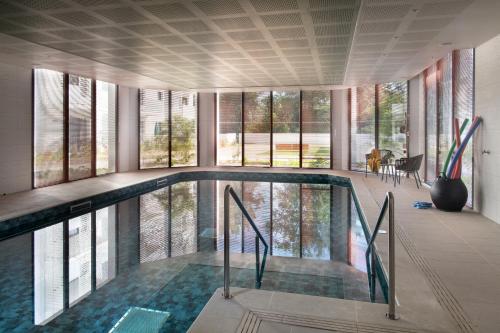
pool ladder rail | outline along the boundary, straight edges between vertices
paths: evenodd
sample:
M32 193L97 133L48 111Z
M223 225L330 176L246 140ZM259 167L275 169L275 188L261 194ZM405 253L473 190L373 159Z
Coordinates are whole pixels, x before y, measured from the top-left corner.
M389 310L386 315L388 319L395 320L400 318L396 315L395 274L395 225L394 202L394 197L392 192L387 192L376 225L369 242L365 255L366 256L367 270L369 277L370 294L374 299L376 278L376 253L375 240L380 230L381 224L383 220L388 210L389 231L388 229L389 241L389 275L388 282L389 286L388 295L388 302Z
M230 185L226 185L224 192L224 290L223 295L226 299L231 298L230 289L230 220L229 222L230 216L229 212L230 208L229 201L231 196L249 223L256 234L255 241L256 267L256 288L259 289L261 285L269 246L241 201L236 193ZM260 260L260 250L259 241L263 242L264 248L262 263Z

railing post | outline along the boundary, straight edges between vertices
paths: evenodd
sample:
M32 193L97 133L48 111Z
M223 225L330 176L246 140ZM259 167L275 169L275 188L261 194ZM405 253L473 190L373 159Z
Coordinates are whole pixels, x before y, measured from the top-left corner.
M229 205L230 185L226 185L224 193L224 290L223 295L225 299L231 298L230 291L230 251L229 247L230 243L229 222Z
M371 246L371 255L370 262L371 260L370 268L371 272L370 273L370 281L369 285L371 289L370 292L370 296L371 294L372 301L375 301L376 283L376 260L374 248L374 244L372 245Z
M388 319L395 320L399 318L396 314L396 289L395 274L396 276L395 268L395 227L394 204L394 198L392 192L387 193L388 198L389 218L389 311L387 315Z
M260 244L258 236L256 236L255 239L255 244L256 264L256 288L259 289L261 285L260 276L261 276L260 271Z

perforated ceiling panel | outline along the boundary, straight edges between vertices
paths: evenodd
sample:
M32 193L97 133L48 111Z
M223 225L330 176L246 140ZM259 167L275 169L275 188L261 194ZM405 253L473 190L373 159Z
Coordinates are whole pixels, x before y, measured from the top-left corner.
M264 87L295 85L331 86L386 79L391 72L395 77L417 52L426 47L447 26L471 4L473 0L278 0L54 0L0 0L0 32L30 42L5 44L9 39L3 38L0 55L25 56L38 66L68 67L68 58L77 63L82 61L78 56L86 58L83 68L94 69L93 76L101 75L99 64L104 64L109 75L109 66L113 66L115 71L124 70L124 77L144 76L144 82L187 88ZM58 58L38 57L39 44L53 49ZM60 51L69 53L65 58Z

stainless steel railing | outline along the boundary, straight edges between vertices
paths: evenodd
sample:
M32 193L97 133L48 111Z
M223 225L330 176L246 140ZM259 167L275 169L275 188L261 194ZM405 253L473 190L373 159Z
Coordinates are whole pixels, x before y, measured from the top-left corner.
M260 288L265 267L268 250L268 245L241 201L231 186L227 185L224 192L224 290L223 295L226 299L231 297L230 290L230 249L229 214L230 210L229 201L231 196L253 229L256 235L255 239L256 269L256 288ZM264 244L264 250L262 262L260 260L260 253L259 240Z
M375 228L368 244L368 247L366 251L366 259L369 276L369 282L371 295L374 295L376 279L376 256L375 251L376 251L374 242L379 232L380 226L384 219L387 209L389 212L389 228L388 232L389 238L389 273L388 282L389 286L388 295L389 310L386 316L393 321L399 318L396 314L395 277L395 232L394 209L394 197L392 192L387 192L386 196L377 221Z

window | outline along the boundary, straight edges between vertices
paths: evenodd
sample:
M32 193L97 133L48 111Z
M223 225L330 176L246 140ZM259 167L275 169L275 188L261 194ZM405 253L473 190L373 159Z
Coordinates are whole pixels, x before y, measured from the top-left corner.
M242 166L327 168L331 167L331 91L309 91L305 92L289 90L282 91L271 91L235 93L219 93L217 97L217 165L226 166Z
M63 249L64 245L63 238L63 223L59 223L34 232L34 321L35 325L42 325L49 321L63 311L64 307L64 286Z
M272 125L273 129L273 166L280 167L300 167L300 91L273 91L272 109L273 113Z
M92 271L92 266L91 262L92 258L91 249L91 213L86 214L69 220L68 226L69 234L69 302L70 306L77 302L91 292L92 280L91 281Z
M391 150L397 159L407 156L407 142L406 138L407 132L407 82L403 81L377 85L378 92L379 116L379 148Z
M34 69L34 169L33 186L37 188L75 180L82 179L115 171L116 151L116 85L99 81L95 82L90 79L43 69Z
M196 166L198 157L197 147L198 135L198 109L197 94L189 92L141 89L139 93L140 107L140 169L188 166Z
M437 176L437 162L438 144L437 140L438 136L437 97L437 66L434 64L425 71L425 103L426 119L425 123L426 127L426 135L425 156L426 164L425 181L432 182Z
M454 50L454 74L455 94L453 104L454 113L461 123L467 118L472 121L474 114L474 49ZM467 186L469 195L467 204L472 207L473 203L473 145L470 141L462 157L462 179Z
M177 183L171 186L171 195L170 199L171 205L171 210L170 214L171 218L171 256L174 257L197 252L197 237L194 235L198 235L197 224L197 184L196 180L191 182L185 182Z
M217 95L217 165L224 166L242 166L242 92L236 93L221 93Z
M117 119L116 114L116 85L97 80L96 83L96 174L99 175L115 172L116 170L116 145L117 141L116 134Z
M244 166L271 166L271 122L270 99L270 91L254 92L245 93L244 98L243 119L244 127Z
M91 83L91 79L80 77L73 75L69 75L69 168L69 181L87 178L92 176L92 106Z
M172 100L171 119L171 166L197 166L197 142L198 138L197 127L197 115L198 111L197 98L197 93L173 91L171 96Z
M350 131L351 139L351 147L350 151L351 157L351 170L364 170L366 160L365 155L369 153L372 149L376 147L375 124L375 86L367 86L365 87L359 87L351 89L351 127Z
M170 187L165 187L153 192L141 195L139 201L139 214L140 236L139 257L141 263L160 260L170 257L170 237L169 233L170 223Z
M330 219L331 215L330 204L330 185L314 184L303 184L301 190L302 212L303 224L302 228L303 232L302 239L303 243L302 247L303 251L303 257L308 257L326 259L330 259Z
M437 166L438 170L436 175L439 175L445 162L446 155L451 145L454 135L453 131L452 88L452 55L450 53L437 63L438 69L437 77L438 101L438 122L439 126Z
M331 137L331 108L330 91L303 91L302 102L302 167L315 168L329 168L331 165L331 149L330 145Z
M116 220L117 222L116 206L114 205L98 210L95 213L96 229L95 234L96 243L95 247L96 257L95 261L96 273L96 287L98 288L114 278L116 275L116 265L117 261L116 254L117 249L116 242Z
M300 202L301 184L285 183L272 183L272 204L273 208L272 213L272 245L271 254L279 256L300 257L300 241L301 221Z
M169 167L169 97L168 91L161 91L144 89L140 91L140 105L139 109L140 117L140 169L153 168Z
M64 77L63 73L42 69L34 69L34 187L42 187L65 182L64 169Z

